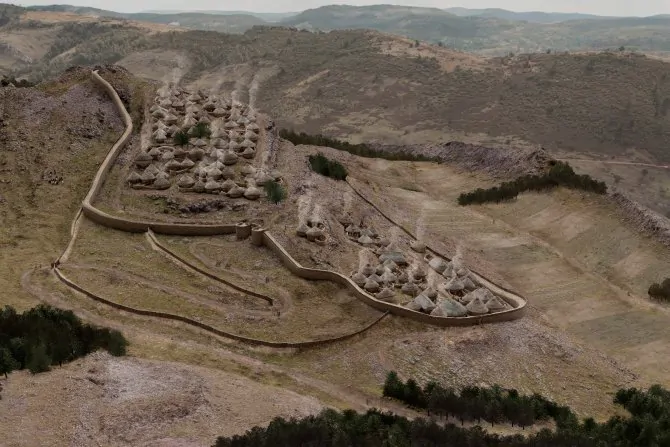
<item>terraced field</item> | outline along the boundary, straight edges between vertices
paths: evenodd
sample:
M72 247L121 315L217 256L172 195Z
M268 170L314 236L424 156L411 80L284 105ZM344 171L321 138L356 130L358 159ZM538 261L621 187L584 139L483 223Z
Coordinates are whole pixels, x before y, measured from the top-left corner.
M456 204L456 198L462 192L489 185L493 181L435 164L400 164L370 160L364 168L360 163L353 174L360 179L372 174L381 185L375 192L373 186L366 187L369 193L385 199L378 201L379 207L414 231L426 233L426 238L442 239L482 258L517 291L528 298L531 306L548 322L587 344L606 352L641 374L643 381L668 383L670 367L669 347L670 334L666 329L670 319L670 308L648 301L646 290L651 282L659 280L670 268L670 251L642 235L622 222L615 207L600 197L562 189L546 194L523 194L516 201L504 204L461 207ZM394 175L398 171L414 171L416 175ZM408 188L408 178L413 178L415 183Z

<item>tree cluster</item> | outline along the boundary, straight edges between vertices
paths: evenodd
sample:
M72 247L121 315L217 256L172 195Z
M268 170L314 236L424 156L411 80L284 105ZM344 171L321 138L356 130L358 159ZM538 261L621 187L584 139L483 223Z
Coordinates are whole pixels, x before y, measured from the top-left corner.
M587 175L577 175L568 163L557 161L551 166L547 172L541 175L528 175L522 176L511 182L504 182L499 186L486 189L479 188L469 193L462 193L458 198L458 204L463 205L489 203L498 203L511 200L517 197L519 193L530 191L544 191L560 186L602 194L607 193L607 187L605 183L594 179Z
M9 305L0 311L0 374L6 375L13 370L28 369L33 373L48 371L53 364L61 365L99 349L104 349L116 356L125 355L127 341L120 332L83 323L73 312L59 309L44 305L40 305L20 314Z
M670 301L670 278L667 278L660 283L655 283L650 286L648 291L649 296L655 299L663 301Z
M400 380L395 372L391 371L387 376L383 390L383 396L397 399L412 407L425 410L432 414L458 418L462 423L466 421L476 421L480 423L484 420L492 424L506 422L523 427L530 426L539 421L543 421L551 418L555 420L558 426L567 426L577 421L576 417L568 407L563 407L537 394L531 396L521 395L515 389L504 389L497 385L487 388L472 386L465 387L459 392L452 388L445 388L434 382L429 382L422 388L411 378L404 382Z
M280 184L276 181L272 180L265 183L264 189L265 189L268 200L273 203L277 204L284 200L287 194L285 188Z
M436 158L404 151L393 151L393 152L376 149L364 143L355 144L321 135L310 135L303 132L297 133L292 130L280 129L279 136L297 145L301 144L328 147L339 150L345 151L354 155L369 158L378 158L395 161L399 160L410 161L430 161L436 162L440 161Z
M570 423L557 425L557 430L543 429L535 434L506 436L488 433L480 426L465 428L449 423L442 425L420 418L410 419L372 409L362 415L351 410L342 411L326 410L316 416L287 420L277 417L265 428L255 427L244 434L231 437L219 437L213 447L255 447L308 446L312 447L329 446L452 446L485 447L563 447L567 446L590 447L613 447L670 446L670 392L655 384L647 392L635 388L619 390L614 401L630 412L631 417L616 416L601 424L590 418L580 421L572 417ZM545 405L549 401L542 398Z
M0 87L5 87L11 84L15 86L20 88L31 87L35 85L35 84L25 79L21 79L17 80L14 76L3 76L0 82Z
M319 152L318 154L309 156L309 160L310 166L313 171L336 180L345 180L348 174L347 170L342 164L337 161L329 159Z

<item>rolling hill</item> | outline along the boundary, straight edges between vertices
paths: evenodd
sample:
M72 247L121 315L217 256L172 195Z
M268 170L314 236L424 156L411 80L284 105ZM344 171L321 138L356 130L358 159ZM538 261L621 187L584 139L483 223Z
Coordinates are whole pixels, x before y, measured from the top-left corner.
M380 30L434 43L440 43L453 48L488 55L500 55L511 52L575 51L625 47L646 51L670 51L670 20L666 17L658 16L642 18L614 18L569 16L564 20L554 20L555 16L550 15L546 17L541 13L536 14L546 20L532 19L535 13L507 13L496 10L484 10L466 14L464 10L456 10L457 14L433 8L408 7L388 5L360 6L326 6L305 11L282 22L287 25L310 29L319 29L323 30L361 28Z

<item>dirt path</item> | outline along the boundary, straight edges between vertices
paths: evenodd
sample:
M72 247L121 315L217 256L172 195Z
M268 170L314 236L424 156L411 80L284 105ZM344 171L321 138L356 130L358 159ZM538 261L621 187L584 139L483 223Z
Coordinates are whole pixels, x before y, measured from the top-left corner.
M598 160L592 159L570 158L563 159L559 157L558 161L572 162L585 162L605 164L620 165L637 166L654 168L663 169L670 169L670 165L661 165L645 163L633 162L614 161Z

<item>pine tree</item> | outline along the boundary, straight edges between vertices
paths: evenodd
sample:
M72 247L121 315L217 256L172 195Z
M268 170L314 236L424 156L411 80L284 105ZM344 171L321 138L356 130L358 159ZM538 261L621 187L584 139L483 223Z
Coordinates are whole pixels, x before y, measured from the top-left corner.
M3 347L4 348L0 348L0 374L4 374L6 378L9 373L14 370L19 369L20 363L15 359L13 357L11 353L8 349Z
M51 360L47 354L45 344L38 344L31 349L27 364L27 368L34 374L38 373L50 371Z

